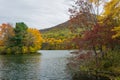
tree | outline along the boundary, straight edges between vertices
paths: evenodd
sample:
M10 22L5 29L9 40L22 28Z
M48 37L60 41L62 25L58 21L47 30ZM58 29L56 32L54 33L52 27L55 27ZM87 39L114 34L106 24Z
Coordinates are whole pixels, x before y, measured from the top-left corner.
M111 30L116 32L116 34L112 36L112 38L116 38L119 39L120 35L120 27L113 27L115 28Z
M16 25L14 29L14 33L15 35L13 37L9 38L9 42L7 46L7 48L10 48L11 50L10 54L11 53L15 54L14 53L16 54L21 53L22 53L22 48L24 44L22 42L24 38L26 33L27 33L27 28L29 27L25 26L27 25L22 22L20 23L16 23Z
M102 19L103 22L101 23L107 26L111 27L111 28L110 32L111 30L113 34L112 33L111 38L113 35L113 40L116 40L116 42L112 43L115 45L115 43L117 47L119 44L119 38L118 40L119 36L119 32L120 20L120 0L109 0L111 1L107 2L104 8L105 11L104 11ZM113 47L115 48L115 46Z
M105 14L104 12L105 20L104 21L108 22L108 24L114 27L112 30L113 31L117 33L113 35L114 40L115 38L119 40L120 35L119 30L120 32L120 0L111 0L110 2L106 4L105 9Z
M80 37L75 37L75 39L74 40L81 50L86 50L85 52L90 51L92 50L92 59L88 59L86 64L84 59L82 68L84 72L85 71L87 70L87 73L92 70L96 73L96 72L100 70L107 71L106 69L108 69L108 71L109 72L113 71L113 73L118 72L119 74L119 71L118 71L120 67L118 64L119 64L119 59L120 39L120 0L108 0L105 4L104 8L104 12L101 14L99 14L98 9L100 8L97 8L97 13L93 14L94 13L90 12L91 9L87 6L89 6L88 3L89 3L88 0L77 0L77 2L76 2L78 7L74 6L72 7L74 7L71 11L73 15L72 16L71 14L72 18L71 22L74 23L78 24L81 28L85 28ZM75 59L76 63L80 70L81 63L80 65L80 57L81 59L85 58L86 53L82 54L84 51L80 51L82 52L78 52L77 57L72 59L73 64ZM99 1L104 1L102 0L89 0L92 2L95 2L95 5L99 6ZM88 16L88 17L86 16L90 14L95 15L93 16ZM94 50L95 55L95 59L93 56L93 52ZM119 68L117 69L116 69L116 65ZM87 24L90 22L92 24ZM115 72L114 68L115 69L117 70ZM92 3L89 5L94 4ZM90 56L88 55L87 55L88 57ZM111 69L112 67L114 69ZM98 73L97 73L98 75L100 74ZM107 68L111 68L109 69ZM100 53L102 54L99 54Z
M38 51L41 47L42 42L42 38L40 33L39 30L30 28L28 28L26 24L22 22L20 23L16 23L15 28L14 28L9 24L2 24L0 27L0 52L3 54L17 54L30 53L37 52L37 49Z
M98 57L96 50L96 49L99 45L100 48L100 44L102 41L102 39L98 39L102 36L97 32L98 30L101 26L99 23L99 21L98 17L100 17L99 8L100 4L99 4L101 0L77 0L75 3L74 7L73 5L71 9L69 9L70 14L71 12L70 19L71 19L70 22L74 24L74 23L78 25L77 26L81 28L83 30L80 33L81 36L77 36L79 37L78 39L80 39L78 43L78 41L77 39L77 44L80 46L84 47L86 49L88 48L93 50L95 54L96 60L97 63L97 55Z
M16 27L14 29L15 33L15 37L13 37L14 45L15 46L23 47L21 46L23 46L22 41L24 38L26 33L27 35L27 30L28 28L26 24L22 23L16 23Z
M0 45L3 46L7 46L9 41L9 37L10 38L14 36L14 32L13 27L9 24L2 24L0 27Z
M103 48L103 46L104 46L112 50L116 47L115 46L120 42L118 40L114 39L112 39L112 35L116 34L112 31L111 31L114 27L119 25L120 21L119 14L120 14L120 10L119 6L120 1L118 0L114 1L116 0L112 0L108 2L107 2L104 8L105 11L104 12L100 14L99 11L100 2L104 1L102 0L77 0L75 4L76 5L71 7L74 7L68 11L72 14L70 16L71 20L70 20L74 25L74 23L78 25L77 26L81 27L82 31L80 34L82 36L74 37L77 38L73 40L76 40L76 44L78 44L79 48L85 49L89 49L94 51L96 59L96 63L98 64L98 54L96 50L100 50L100 52L103 58L104 55ZM95 8L94 5L96 5L97 9L93 9ZM114 9L113 11L111 10Z
M103 12L99 12L99 7L103 4L103 0L77 0L73 6L71 6L73 7L69 9L70 15L70 21L73 25L74 23L78 26L76 27L81 27L79 28L83 29L83 31L87 30L91 30L94 25L98 25L99 19L98 18L102 13ZM74 25L73 27L75 28Z
M23 42L24 46L26 46L27 47L29 51L27 52L35 52L41 48L42 42L43 40L39 31L40 30L29 28L27 29L27 33L24 38Z

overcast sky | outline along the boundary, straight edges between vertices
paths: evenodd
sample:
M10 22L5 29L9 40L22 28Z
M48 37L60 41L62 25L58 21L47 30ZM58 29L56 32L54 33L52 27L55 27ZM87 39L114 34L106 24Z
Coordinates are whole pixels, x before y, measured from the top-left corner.
M0 0L0 24L5 23L10 23L14 24L16 22L24 22L30 27L41 29L51 27L57 25L66 21L69 19L68 10L68 9L70 6L71 0Z

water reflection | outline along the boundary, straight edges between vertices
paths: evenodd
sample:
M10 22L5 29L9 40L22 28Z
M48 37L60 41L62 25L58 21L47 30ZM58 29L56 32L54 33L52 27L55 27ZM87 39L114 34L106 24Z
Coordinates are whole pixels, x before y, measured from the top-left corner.
M39 78L38 73L39 70L40 72L40 63L41 59L39 54L39 56L37 55L23 55L19 56L21 55L13 56L14 55L10 56L0 56L0 79L5 80L9 79L12 80L25 79L29 79L34 80L32 79L37 80Z
M68 73L67 73L66 69L66 65L68 62L67 57L69 57L70 56L69 51L65 50L61 51L63 50L53 50L49 51L45 52L47 51L41 51L42 55L41 60L41 74L42 74L41 78L42 76L41 80L72 80L71 77L72 76Z
M66 64L68 63L67 61L67 57L69 57L69 51L64 51L58 50L60 51L56 51L52 50L54 51L40 51L42 55L17 55L7 56L3 55L3 57L1 54L0 59L0 80L2 79L3 80L71 80L71 75L65 71L66 69Z

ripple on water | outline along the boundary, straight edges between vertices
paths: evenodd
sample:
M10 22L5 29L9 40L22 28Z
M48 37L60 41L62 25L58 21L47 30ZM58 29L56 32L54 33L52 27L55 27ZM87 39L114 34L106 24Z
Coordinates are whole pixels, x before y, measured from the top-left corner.
M65 50L67 51L39 51L43 54L41 56L39 55L25 56L27 55L17 56L0 56L0 79L9 80L9 79L12 80L70 80L70 74L69 74L65 71L66 67L67 59L65 58L69 56L69 51Z

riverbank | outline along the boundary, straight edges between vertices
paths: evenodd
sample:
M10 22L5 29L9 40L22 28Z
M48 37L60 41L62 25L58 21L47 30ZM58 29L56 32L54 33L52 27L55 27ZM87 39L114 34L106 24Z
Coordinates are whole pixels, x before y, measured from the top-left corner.
M92 56L89 54L91 53L86 51L86 53L79 52L71 53L75 55L74 56L70 58L70 61L69 66L72 71L73 72L79 75L81 74L78 74L82 72L84 73L90 75L88 74L92 75L106 77L110 79L111 80L120 80L120 63L119 65L120 61L120 56L119 54L120 52L116 50L117 51L108 51L104 57L101 57L99 54L97 58L97 64L96 62L96 58L94 54Z

